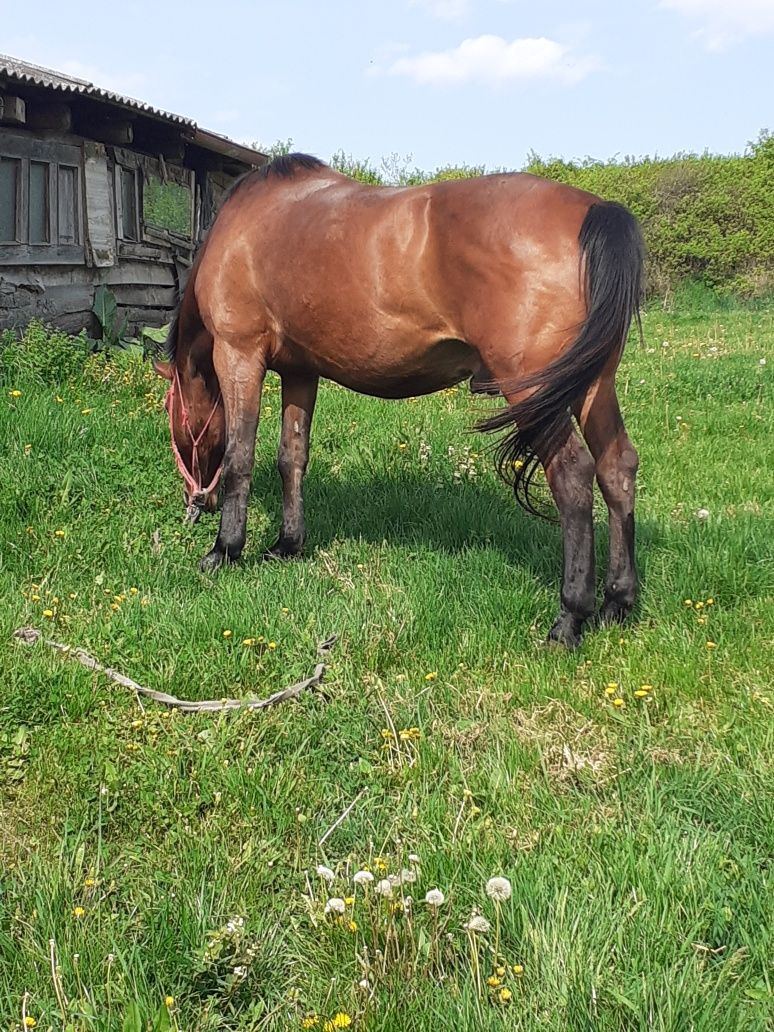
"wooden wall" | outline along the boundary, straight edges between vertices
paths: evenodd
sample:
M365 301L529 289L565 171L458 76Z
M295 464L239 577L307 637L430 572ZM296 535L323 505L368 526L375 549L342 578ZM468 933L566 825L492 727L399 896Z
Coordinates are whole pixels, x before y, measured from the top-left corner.
M74 261L72 257L50 262L42 250L20 244L0 247L0 329L18 328L37 318L73 333L85 329L94 336L100 332L92 311L95 289L103 283L115 294L121 316L128 316L130 333L135 333L143 326L159 326L168 322L193 257L193 241L174 233L143 225L141 218L136 240L122 239L120 191L116 189L115 166L135 168L140 176L151 173L179 183L190 182L193 197L200 195L192 172L131 151L64 134L56 140L79 149L83 256ZM34 161L36 138L43 149L51 146L51 134L13 133L0 129L0 154L12 152L15 140L17 152L26 149ZM192 229L198 220L198 213L192 210Z

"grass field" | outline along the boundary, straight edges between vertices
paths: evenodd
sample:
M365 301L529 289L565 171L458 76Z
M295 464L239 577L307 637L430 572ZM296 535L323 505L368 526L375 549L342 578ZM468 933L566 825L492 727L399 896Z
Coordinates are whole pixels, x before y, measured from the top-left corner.
M496 402L472 399L464 388L408 403L374 401L325 385L319 401L307 487L308 549L304 562L264 565L257 559L279 524L280 498L274 463L278 431L278 381L267 383L244 562L207 579L196 568L215 535L214 517L187 530L161 402L164 387L138 360L89 358L36 329L0 357L0 1027L83 1030L371 1030L504 1029L750 1032L774 1028L774 693L773 442L773 309L647 313L645 346L632 342L618 378L623 408L641 459L638 552L644 590L636 618L628 627L592 632L577 654L547 649L542 642L558 607L559 530L523 515L494 476L483 440L465 433L477 413ZM12 631L31 624L150 686L193 698L266 695L313 670L317 642L338 634L323 690L265 712L207 716L171 714L44 648L13 643ZM365 866L379 878L410 871L388 900L351 876ZM484 890L492 875L511 880L512 897L497 905ZM600 568L607 552L602 502L597 507ZM465 930L475 908L491 923L489 932ZM327 896L345 898L344 915L323 912ZM437 909L423 901L433 887L446 897ZM319 847L319 841L355 799L355 807ZM335 872L330 885L315 872L321 863Z

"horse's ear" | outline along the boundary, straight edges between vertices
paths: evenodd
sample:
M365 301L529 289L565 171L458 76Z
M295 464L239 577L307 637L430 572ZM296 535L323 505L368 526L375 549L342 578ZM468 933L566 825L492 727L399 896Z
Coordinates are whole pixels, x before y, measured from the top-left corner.
M162 362L154 359L152 363L154 369L157 374L171 382L173 377L171 364L168 362Z

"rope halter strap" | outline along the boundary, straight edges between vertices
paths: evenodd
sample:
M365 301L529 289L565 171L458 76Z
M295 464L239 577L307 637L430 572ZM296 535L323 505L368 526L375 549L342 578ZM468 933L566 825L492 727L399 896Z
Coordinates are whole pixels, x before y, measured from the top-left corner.
M183 395L178 370L175 365L172 382L164 402L169 418L171 446L179 470L184 480L191 502L195 504L203 503L208 495L217 487L222 473L223 465L222 460L210 481L206 486L202 484L199 454L199 446L222 400L223 395L219 394L199 434L194 434L190 424L189 413ZM180 453L175 439L173 413L175 395L178 395L183 426L189 437L192 447L192 467L189 471Z

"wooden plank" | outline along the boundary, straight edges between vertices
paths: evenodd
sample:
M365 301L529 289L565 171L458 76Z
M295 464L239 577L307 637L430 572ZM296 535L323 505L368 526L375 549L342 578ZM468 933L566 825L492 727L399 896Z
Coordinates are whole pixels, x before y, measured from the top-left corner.
M87 245L87 255L89 264L99 268L112 267L116 260L115 219L113 199L112 178L108 166L105 148L101 144L84 141L84 165L85 225Z
M110 288L120 306L131 307L173 308L177 301L177 292L175 287L158 288L147 285L133 285L115 284Z
M82 264L84 260L84 246L72 244L64 245L56 245L2 244L0 248L0 266L66 264Z
M20 125L24 125L26 121L26 106L25 101L21 98L16 96L0 95L0 122L5 124Z
M49 101L32 101L27 108L27 126L31 129L69 133L72 128L72 111L69 105L63 102Z

